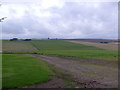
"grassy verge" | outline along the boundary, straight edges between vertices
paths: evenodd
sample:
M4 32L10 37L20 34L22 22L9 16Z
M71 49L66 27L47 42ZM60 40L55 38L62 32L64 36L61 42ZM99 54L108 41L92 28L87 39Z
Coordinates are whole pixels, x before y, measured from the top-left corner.
M55 51L49 50L51 51L42 51L38 52L41 54L56 55L61 56L74 57L81 58L92 59L96 59L100 60L100 59L108 61L117 61L118 59L118 52L117 51L105 50L53 50Z
M3 78L3 88L17 88L22 87L27 85L31 85L37 83L41 83L46 82L51 79L50 78L50 77L53 73L46 64L45 62L44 64L44 62L32 57L23 55L14 55L6 54L4 55L3 53L2 57L3 55L3 75L2 80ZM38 62L39 60L39 64Z

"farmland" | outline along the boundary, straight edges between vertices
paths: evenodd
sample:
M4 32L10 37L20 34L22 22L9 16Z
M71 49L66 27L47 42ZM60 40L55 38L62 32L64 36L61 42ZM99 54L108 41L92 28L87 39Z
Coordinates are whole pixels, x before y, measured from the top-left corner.
M106 44L102 44L98 42L99 43L94 43L89 41L85 41L75 40L67 40L67 41L75 43L79 43L80 44L93 46L107 50L118 50L118 46L119 48L118 44L114 44L115 41L111 43ZM96 39L95 41L97 41Z
M36 48L32 46L29 42L19 41L14 41L14 42L6 40L3 40L2 43L2 50L5 51L33 51L38 50Z
M118 53L117 50L105 50L97 47L86 45L73 43L61 40L34 40L32 41L27 42L23 41L12 41L14 42L8 41L3 41L3 52L21 53L31 53L46 54L55 55L66 56L77 57L81 58L94 59L110 59L114 60L113 59L117 60L118 55L116 54Z
M70 81L68 84L66 85L70 84L70 87L74 86L70 83L72 81L75 85L76 86L81 87L83 86L82 85L77 83L80 81L82 83L86 83L83 87L113 87L117 87L118 81L117 83L118 67L118 50L116 49L108 49L94 46L94 45L87 44L81 43L77 43L64 40L42 40L22 41L13 41L3 40L2 45L3 45L2 50L4 54L3 55L3 86L4 88L9 87L9 88L18 87L16 88L21 87L29 85L34 85L31 87L40 87L33 84L46 82L52 79L49 76L54 74L55 75L60 77L65 80ZM94 80L98 83L89 83L93 80ZM26 79L26 82L19 83L25 79ZM25 54L23 55L15 55L17 54ZM60 86L58 84L58 87L62 87L64 85ZM28 77L26 78L27 77L29 73L31 75ZM48 64L50 64L50 67L48 67ZM70 76L69 78L64 76ZM20 71L18 70L22 67ZM104 86L107 84L109 86ZM46 65L45 61L46 62L48 63ZM89 86L85 86L87 84ZM12 77L15 76L15 78ZM103 84L97 84L101 83ZM44 60L45 62L42 61ZM63 70L68 70L66 71ZM22 80L20 81L17 80Z

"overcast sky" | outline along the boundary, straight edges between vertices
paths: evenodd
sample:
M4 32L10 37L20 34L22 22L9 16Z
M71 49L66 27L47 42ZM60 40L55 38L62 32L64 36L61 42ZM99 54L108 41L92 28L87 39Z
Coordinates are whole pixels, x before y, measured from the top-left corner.
M15 37L20 38L49 38L47 37L54 38L98 38L113 39L117 39L118 37L118 3L116 2L70 2L63 0L52 0L52 2L49 0L40 0L42 1L31 3L17 3L13 2L3 3L1 7L0 8L0 18L3 17L7 17L2 24L2 37L0 37L0 38L7 39Z

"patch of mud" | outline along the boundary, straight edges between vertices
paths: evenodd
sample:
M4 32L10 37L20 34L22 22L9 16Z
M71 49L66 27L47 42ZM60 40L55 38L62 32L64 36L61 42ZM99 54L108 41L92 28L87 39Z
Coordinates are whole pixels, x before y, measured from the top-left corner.
M64 84L65 86L65 81L62 79L58 77L54 76L52 76L52 80L48 81L48 82L34 85L22 87L25 88L65 88Z
M63 79L56 76L52 76L52 80L48 81L48 82L34 85L22 87L25 88L67 88L69 87L65 86L65 81ZM105 85L103 85L97 82L98 81L93 81L81 83L82 82L72 81L74 82L69 82L74 85L76 86L73 88L101 88L99 87L104 88L109 88L109 86Z

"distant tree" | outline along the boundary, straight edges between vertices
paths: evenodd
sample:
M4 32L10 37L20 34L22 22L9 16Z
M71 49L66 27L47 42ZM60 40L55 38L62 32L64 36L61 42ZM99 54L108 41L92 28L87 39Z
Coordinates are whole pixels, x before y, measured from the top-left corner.
M10 39L10 41L17 41L19 39L16 38L12 38L14 39Z
M23 41L31 41L33 39L26 39Z
M50 39L48 36L48 41Z

